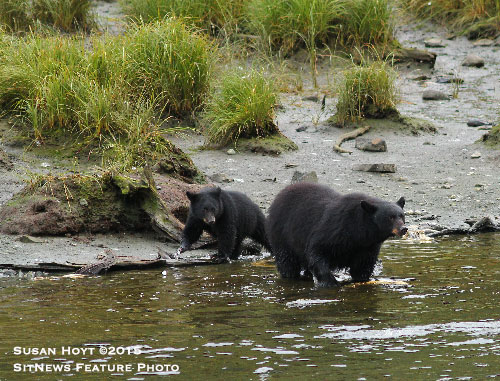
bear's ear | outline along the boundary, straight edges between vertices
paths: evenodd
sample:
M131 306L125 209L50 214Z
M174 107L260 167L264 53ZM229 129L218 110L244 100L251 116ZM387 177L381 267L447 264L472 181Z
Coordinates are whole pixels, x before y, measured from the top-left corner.
M363 200L359 202L361 203L360 204L362 208L362 209L369 213L375 213L377 209L377 207L373 204L367 201Z
M186 191L186 195L191 202L194 202L195 199L197 194L189 191Z
M220 187L216 187L214 191L214 194L218 197L219 197L221 193L221 189Z
M398 205L403 209L405 205L405 199L406 198L402 197L395 203Z

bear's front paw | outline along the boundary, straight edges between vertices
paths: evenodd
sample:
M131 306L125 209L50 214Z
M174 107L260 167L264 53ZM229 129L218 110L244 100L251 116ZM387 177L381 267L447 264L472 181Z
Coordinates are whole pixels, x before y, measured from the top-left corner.
M213 262L218 264L225 263L229 261L227 257L223 255L219 254L215 254L210 257L210 258Z

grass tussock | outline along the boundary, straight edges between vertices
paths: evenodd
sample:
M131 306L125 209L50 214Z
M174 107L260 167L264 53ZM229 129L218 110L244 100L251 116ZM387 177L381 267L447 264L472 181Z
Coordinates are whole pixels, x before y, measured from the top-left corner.
M343 74L343 78L338 85L336 90L339 95L335 120L337 124L342 125L349 121L356 121L362 118L368 117L377 118L385 117L397 112L395 108L398 98L397 91L395 86L396 74L386 61L376 61L372 63L364 63L361 65L357 65L347 70Z
M342 43L346 45L383 44L390 42L393 38L393 33L390 7L387 0L250 0L247 10L247 17L250 31L257 34L274 49L279 48L286 53L295 50L302 44L319 46L326 43Z
M129 17L136 20L142 20L146 22L161 20L167 17L177 17L181 18L186 22L208 31L216 33L222 31L226 33L230 33L235 31L241 21L243 10L245 5L248 0L144 0L120 0L122 6Z
M0 23L11 32L27 31L35 29L40 25L48 26L68 32L72 32L78 30L82 30L86 31L95 26L95 17L91 9L91 0L2 0L0 3Z
M164 105L171 114L178 117L182 117L194 112L201 107L209 91L212 57L214 53L213 46L205 36L187 27L178 19L171 19L148 24L138 24L124 39L122 49L125 55L125 75L130 86L134 91L147 96L154 95L159 103Z
M278 95L270 79L262 72L255 70L244 71L240 69L229 73L224 76L218 89L208 103L205 115L205 121L208 125L206 132L209 142L222 146L237 142L238 138L266 137L277 133L279 128L274 124L275 108L278 101Z
M165 117L187 115L201 106L209 89L211 46L205 38L190 30L177 20L168 20L150 25L139 25L123 36L90 39L91 49L85 49L83 38L63 36L41 37L32 33L21 39L0 33L0 109L18 122L31 129L33 138L41 142L48 138L60 136L74 136L78 144L97 145L104 150L122 151L121 157L125 166L132 166L140 163L147 155L146 151L160 153L169 147L160 139L160 124Z
M496 35L500 30L500 0L465 0L461 1L447 0L434 0L430 2L426 0L410 0L402 3L404 9L409 8L418 15L423 18L447 23L452 29L467 34L472 38L491 35Z

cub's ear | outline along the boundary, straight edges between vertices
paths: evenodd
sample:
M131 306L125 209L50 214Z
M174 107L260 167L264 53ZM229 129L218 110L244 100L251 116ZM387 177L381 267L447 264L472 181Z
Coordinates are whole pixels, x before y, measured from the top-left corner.
M377 209L377 207L373 204L367 201L363 200L359 202L361 203L360 204L362 208L362 209L369 213L375 213Z
M186 191L186 195L191 202L195 202L194 201L196 198L197 194L189 191Z
M405 205L405 199L406 198L402 197L395 203L398 205L403 209Z
M220 187L216 187L215 190L215 194L218 198L219 197L221 193L221 189Z

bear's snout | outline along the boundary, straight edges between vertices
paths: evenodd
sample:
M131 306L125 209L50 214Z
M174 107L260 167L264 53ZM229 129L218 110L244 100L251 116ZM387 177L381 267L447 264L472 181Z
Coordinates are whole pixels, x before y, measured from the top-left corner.
M392 233L395 235L400 237L405 235L407 233L408 229L407 227L403 226L401 228L397 228L397 227L392 230Z
M208 215L203 218L203 220L206 224L211 225L215 224L215 216L213 215Z

